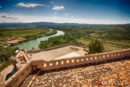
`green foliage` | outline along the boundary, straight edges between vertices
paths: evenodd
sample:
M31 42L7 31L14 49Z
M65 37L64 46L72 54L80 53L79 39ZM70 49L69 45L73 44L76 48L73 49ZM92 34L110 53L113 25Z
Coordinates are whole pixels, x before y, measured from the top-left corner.
M0 72L4 69L10 65L11 65L11 62L9 58L8 60L7 60L4 62L2 63L4 63L2 67L0 67Z
M50 38L46 41L42 41L40 45L38 46L42 49L43 49L55 46L59 45L63 45L69 43L70 42L70 38L69 40L66 36L61 36L63 35L59 36L58 36Z
M48 28L38 27L16 27L11 29L11 26L9 29L8 27L4 29L0 29L0 39L6 38L4 39L11 37L22 38L29 39L33 39L42 35L44 35L48 34L49 30Z
M0 63L3 63L3 65L4 66L0 67L0 71L3 70L3 69L11 64L10 57L14 55L15 51L15 49L11 47L4 48L4 47L0 45Z
M88 49L89 47L89 54L99 53L103 52L104 48L102 44L99 40L94 40L89 44Z

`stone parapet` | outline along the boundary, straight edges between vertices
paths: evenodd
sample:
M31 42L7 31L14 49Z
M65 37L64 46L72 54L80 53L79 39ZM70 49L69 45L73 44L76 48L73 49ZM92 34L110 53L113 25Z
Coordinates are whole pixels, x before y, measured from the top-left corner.
M27 76L31 73L32 69L30 64L26 64L22 65L20 70L19 70L11 77L6 81L5 82L5 87L17 87L25 80Z
M75 66L86 64L95 63L107 61L114 60L122 59L129 56L130 58L130 49L128 49L126 50L116 51L103 53L95 54L93 54L85 56L79 57L75 57L64 59L50 61L38 60L32 61L31 64L33 67L37 67L39 69L43 69L45 70L52 69L66 67L73 66L77 65Z

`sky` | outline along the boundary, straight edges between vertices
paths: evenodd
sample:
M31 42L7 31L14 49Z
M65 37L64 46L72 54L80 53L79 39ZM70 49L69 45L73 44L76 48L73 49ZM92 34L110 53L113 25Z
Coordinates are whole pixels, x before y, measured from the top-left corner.
M130 23L130 0L0 0L0 23L21 22L25 23L32 22L47 22L66 23L76 23L95 24L123 24Z

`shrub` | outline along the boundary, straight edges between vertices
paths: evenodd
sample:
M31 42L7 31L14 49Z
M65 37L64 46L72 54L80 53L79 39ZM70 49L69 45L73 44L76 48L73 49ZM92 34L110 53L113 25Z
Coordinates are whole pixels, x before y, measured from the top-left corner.
M99 40L93 40L89 45L88 47L89 49L88 53L89 51L89 54L99 53L103 52L104 48L102 44Z
M46 41L42 41L39 46L40 49L43 49L55 46L59 45L63 45L69 43L69 39L67 38L65 37L67 36L57 36L55 37L50 38Z

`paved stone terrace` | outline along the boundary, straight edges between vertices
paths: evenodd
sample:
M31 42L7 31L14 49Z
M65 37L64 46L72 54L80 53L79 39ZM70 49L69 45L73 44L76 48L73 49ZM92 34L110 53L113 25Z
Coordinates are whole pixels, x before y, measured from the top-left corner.
M85 56L86 51L85 53L84 48L79 47L70 45L68 46L66 46L59 48L46 51L39 52L37 53L33 53L31 57L32 61L35 60L43 60L48 61L57 60L61 59L68 58L76 57Z
M84 67L72 69L61 71L48 72L48 73L41 72L36 78L33 82L31 86L32 87L127 87L129 83L130 86L130 67L129 69L130 64L130 60L124 60L124 61L108 63L94 66ZM27 84L26 79L24 83ZM24 86L26 87L25 84ZM107 82L109 83L106 83Z

